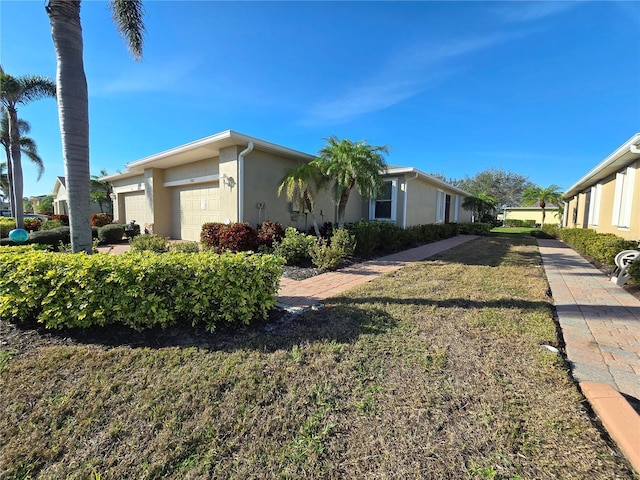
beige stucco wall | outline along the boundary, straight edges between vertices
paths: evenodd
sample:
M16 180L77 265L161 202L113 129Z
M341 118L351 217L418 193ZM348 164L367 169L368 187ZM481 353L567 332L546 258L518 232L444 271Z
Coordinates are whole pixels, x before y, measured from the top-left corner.
M455 213L456 203L456 196L459 196L458 223L471 222L471 212L464 210L461 206L464 199L460 194L451 189L433 184L422 178L418 178L413 180L409 180L408 187L407 220L407 226L436 223L436 215L437 199L438 189L451 196L449 212L449 222L452 223L456 221ZM401 190L403 195L399 195L399 207L401 213L403 210L404 190L404 179ZM402 213L399 216L398 225L402 225Z
M510 208L506 210L506 220L534 220L536 224L542 224L542 210L539 208L532 209L528 208ZM545 208L546 215L545 222L547 224L556 224L560 223L560 219L556 215L559 209L555 208Z
M170 236L172 224L171 217L171 193L170 189L164 186L166 170L154 168L145 170L145 187L147 203L146 204L147 209L144 223L140 223L143 231L146 223L152 225L154 233L163 237Z
M220 149L220 153L218 162L219 166L219 174L221 177L226 175L226 181L220 181L219 201L220 203L220 212L219 217L221 222L238 222L238 155L243 149L235 145L227 148Z
M218 157L214 157L187 164L169 168L164 171L164 182L173 182L183 180L185 180L212 175L217 175L219 172Z

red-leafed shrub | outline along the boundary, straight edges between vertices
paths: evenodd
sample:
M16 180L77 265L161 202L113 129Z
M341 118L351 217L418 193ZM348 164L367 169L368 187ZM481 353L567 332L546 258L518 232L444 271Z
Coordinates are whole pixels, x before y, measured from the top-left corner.
M274 241L280 241L285 235L285 231L282 225L278 222L264 221L259 227L257 232L259 245L264 245L272 248Z
M95 213L91 215L91 225L97 227L101 227L113 223L113 215L106 213Z
M201 238L204 243L219 253L229 250L235 252L254 250L258 247L258 240L257 231L245 223L217 224L210 223L203 225Z
M37 231L40 229L41 223L39 219L31 217L28 217L23 219L24 225L24 229L28 231Z
M59 214L57 215L53 215L52 218L54 220L58 220L62 222L63 226L69 226L69 216L65 214Z

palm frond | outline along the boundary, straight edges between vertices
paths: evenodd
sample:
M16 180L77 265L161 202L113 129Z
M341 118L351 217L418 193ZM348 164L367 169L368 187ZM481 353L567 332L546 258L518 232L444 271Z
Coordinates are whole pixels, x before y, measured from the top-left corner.
M144 8L141 0L111 0L110 5L113 19L116 25L118 31L127 44L127 46L133 58L138 62L142 57L145 28L143 19L144 15Z

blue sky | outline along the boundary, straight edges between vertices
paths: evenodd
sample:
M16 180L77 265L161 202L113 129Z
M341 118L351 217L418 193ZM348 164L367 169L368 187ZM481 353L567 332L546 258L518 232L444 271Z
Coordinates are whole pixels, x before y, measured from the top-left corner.
M568 188L640 129L640 2L621 1L591 2L270 2L146 1L146 39L143 62L133 62L115 29L106 2L84 0L81 13L85 44L85 65L90 93L91 173L121 171L128 162L229 129L312 154L319 150L330 135L391 147L388 163L461 179L493 166L524 175L537 184ZM56 63L44 1L4 1L0 2L0 60L7 74L40 74L55 78ZM43 100L20 108L19 115L30 122L47 170L40 182L35 182L36 170L25 160L25 196L50 194L56 177L64 173L55 100Z

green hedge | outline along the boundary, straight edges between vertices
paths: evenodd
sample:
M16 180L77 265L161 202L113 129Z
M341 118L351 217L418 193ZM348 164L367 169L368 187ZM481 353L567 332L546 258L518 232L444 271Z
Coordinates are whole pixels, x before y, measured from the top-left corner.
M282 260L272 255L258 255L243 253L219 255L211 252L154 254L149 252L131 252L121 255L91 255L54 253L0 248L0 318L17 322L37 320L48 328L87 328L95 325L122 324L137 330L142 330L158 326L165 327L176 324L203 324L211 332L221 323L248 323L255 318L266 318L269 309L273 307L282 269Z
M489 223L476 222L474 223L458 223L458 234L479 235L489 235L489 234L493 227L493 225Z
M614 259L616 254L623 250L634 249L638 247L638 242L627 240L613 234L601 233L588 229L583 229L574 228L560 230L560 239L574 248L577 252L590 256L600 263L615 267Z

